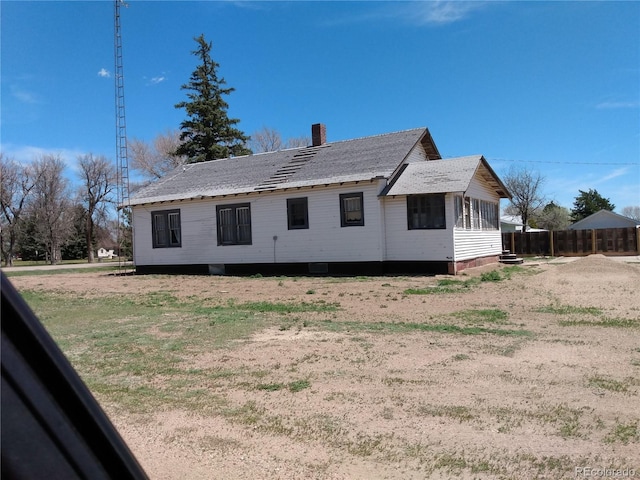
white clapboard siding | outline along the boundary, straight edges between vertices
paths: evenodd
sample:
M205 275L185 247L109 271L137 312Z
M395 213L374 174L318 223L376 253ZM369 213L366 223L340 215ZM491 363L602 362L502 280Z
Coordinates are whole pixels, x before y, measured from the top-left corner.
M421 144L417 144L411 151L407 157L404 163L411 163L420 161L424 161L428 160L426 153L424 149Z
M494 255L499 255L502 251L501 231L497 230L470 230L458 228L454 228L455 250L455 260L459 261ZM499 197L487 182L477 175L475 175L465 195L472 198L494 202L499 202Z
M409 230L407 216L407 196L385 197L384 202L385 238L386 250L385 261L451 261L453 257L453 238L452 234L453 216L453 201L451 195L446 195L445 201L446 229L425 229Z
M251 263L334 262L381 261L383 254L381 214L380 203L377 195L382 186L375 182L362 182L357 184L352 183L339 186L319 186L312 188L192 201L175 202L159 205L148 205L134 208L135 262L140 265L159 264L170 265ZM221 246L217 245L216 205L251 203L252 245L227 245ZM178 248L152 248L151 225L151 211L181 209L182 246ZM364 205L364 226L341 227L339 194L362 192ZM309 229L287 230L287 198L308 197Z
M217 244L215 217L215 208L212 203L205 200L170 202L152 205L137 206L133 208L134 242L134 260L137 265L183 265L210 263L206 260L213 254L213 246ZM152 248L152 212L175 209L180 210L181 224L181 247L173 248Z

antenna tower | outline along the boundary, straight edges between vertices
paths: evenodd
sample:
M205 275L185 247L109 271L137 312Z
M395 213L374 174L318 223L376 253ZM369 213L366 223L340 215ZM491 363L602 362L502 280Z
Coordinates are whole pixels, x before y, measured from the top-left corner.
M120 9L121 5L127 6L123 0L114 0L114 40L115 74L116 140L117 195L117 208L118 216L117 235L119 271L121 274L126 273L126 255L122 252L128 251L128 247L133 248L133 240L127 231L127 224L132 222L130 209L129 186L128 158L126 128L123 63L122 42L120 16Z

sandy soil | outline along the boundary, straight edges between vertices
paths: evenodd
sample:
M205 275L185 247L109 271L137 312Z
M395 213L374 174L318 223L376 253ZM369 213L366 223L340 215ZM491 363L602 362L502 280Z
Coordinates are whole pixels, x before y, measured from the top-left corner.
M104 407L152 479L211 479L530 478L576 478L575 467L634 469L640 477L640 264L627 264L595 255L565 264L530 267L536 274L520 273L500 282L484 282L466 292L406 296L405 289L433 286L441 277L372 277L346 280L325 278L267 279L224 277L148 276L118 277L95 273L11 278L18 289L46 289L89 295L166 291L185 297L197 295L242 301L310 301L310 297L340 304L340 312L304 314L337 322L476 325L469 311L500 310L509 313L504 324L480 326L529 331L528 337L491 334L466 335L450 331L343 329L304 328L268 329L235 344L188 359L191 365L200 369L267 372L260 382L291 382L304 377L311 386L295 393L285 389L270 391L247 387L248 378L218 379L205 386L243 416L222 416L183 410L161 410L150 416L125 414L114 405ZM468 270L461 281L501 267L494 265Z

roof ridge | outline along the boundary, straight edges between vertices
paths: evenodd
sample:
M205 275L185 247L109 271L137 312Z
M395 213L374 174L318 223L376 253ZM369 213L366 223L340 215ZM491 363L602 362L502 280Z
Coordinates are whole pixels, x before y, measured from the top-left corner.
M292 147L271 151L255 153L233 157L227 157L209 160L208 161L196 162L184 164L184 166L192 166L212 163L213 162L259 156L260 155L266 155L283 152L297 151L314 147L312 144L307 146L299 147ZM398 131L359 137L328 142L318 146L322 146L334 144L382 137L415 131L422 131L427 130L427 127L417 127Z
M327 142L326 144L332 144L348 142L352 141L368 139L372 138L376 138L410 132L413 131L418 131L418 130L422 131L427 130L427 127L417 127L393 132L389 132L380 134L370 135L359 137L331 142Z

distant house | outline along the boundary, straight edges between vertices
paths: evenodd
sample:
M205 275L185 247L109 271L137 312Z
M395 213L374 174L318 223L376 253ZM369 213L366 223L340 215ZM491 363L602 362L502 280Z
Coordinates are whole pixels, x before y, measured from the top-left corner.
M114 254L114 249L108 250L104 248L99 248L97 251L97 255L99 259L112 259L115 254Z
M621 228L636 227L640 225L640 221L635 220L607 210L602 210L590 215L572 224L568 228L572 230L596 229L615 228Z
M523 225L522 218L517 215L502 215L500 218L501 232L523 232Z
M456 273L468 267L496 261L502 250L499 215L501 199L511 195L482 155L442 160L428 129L421 128L351 140L327 143L325 125L317 124L312 127L312 146L218 160L181 166L160 180L140 190L131 198L134 239L134 262L139 273L174 272L214 274L281 273L373 274L394 273Z

